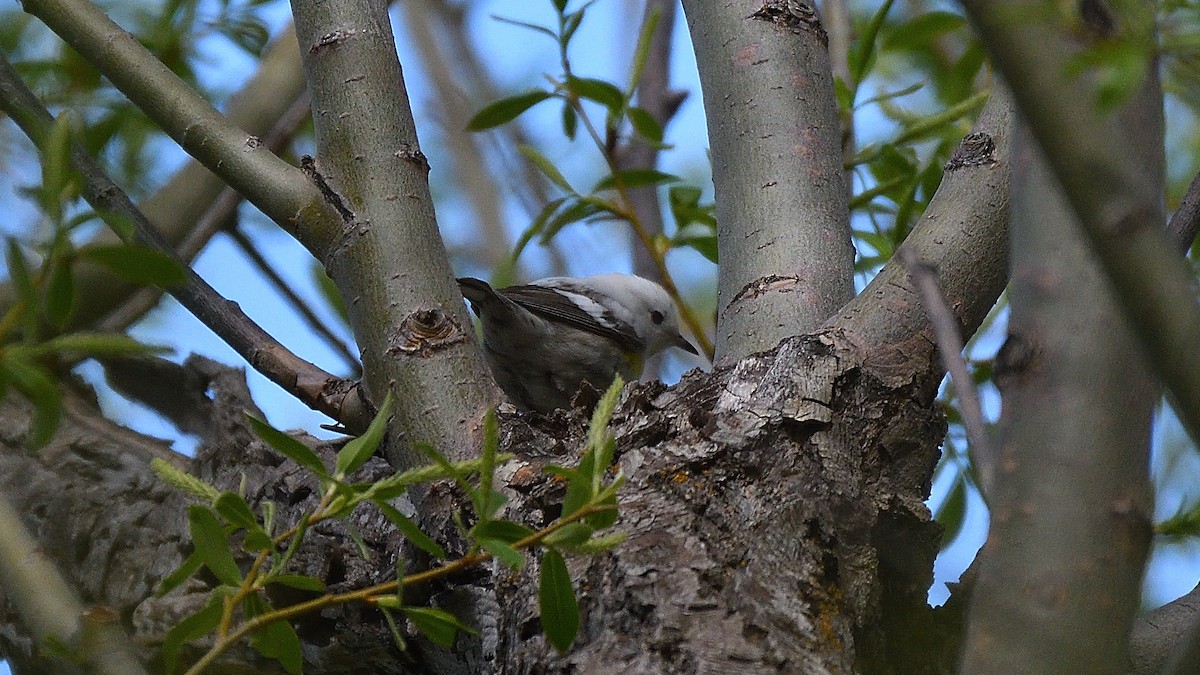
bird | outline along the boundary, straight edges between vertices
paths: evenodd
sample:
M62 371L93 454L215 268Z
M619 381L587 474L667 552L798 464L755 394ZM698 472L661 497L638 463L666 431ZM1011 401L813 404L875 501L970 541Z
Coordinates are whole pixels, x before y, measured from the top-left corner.
M607 388L618 374L628 381L641 375L645 359L673 346L697 355L697 349L680 333L678 308L663 287L650 280L631 274L606 274L587 277L548 277L525 284L496 289L483 280L467 277L457 279L459 288L482 324L484 354L498 385L519 409L544 413L568 407L585 381L600 392Z

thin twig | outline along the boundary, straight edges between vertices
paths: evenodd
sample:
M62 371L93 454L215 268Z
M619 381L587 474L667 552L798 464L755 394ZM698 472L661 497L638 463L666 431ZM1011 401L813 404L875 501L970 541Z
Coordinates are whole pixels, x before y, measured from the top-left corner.
M1181 252L1187 253L1200 230L1200 173L1193 180L1183 197L1179 206L1171 217L1168 224L1168 233L1172 240L1179 245Z
M454 561L433 569L405 576L402 580L394 580L339 594L327 595L259 615L243 623L216 642L205 655L188 670L184 675L198 675L215 662L218 657L239 640L268 625L281 620L287 620L331 606L356 601L371 602L375 596L394 595L398 588L411 586L452 575L470 567L490 560L494 556L486 551L478 550ZM614 509L612 505L593 505L585 507L512 544L512 549L521 550L531 548L559 529L592 515Z
M960 404L960 410L982 491L987 496L991 483L991 474L995 455L992 450L983 415L979 396L962 354L964 347L958 322L938 283L935 267L920 259L909 247L901 246L896 253L907 269L932 325L944 365L951 376Z
M238 227L232 227L226 232L257 269L297 312L313 332L320 336L330 348L337 352L349 367L353 378L361 374L361 365L357 358L340 338L333 333L326 324L281 276L269 262L264 258L255 245Z

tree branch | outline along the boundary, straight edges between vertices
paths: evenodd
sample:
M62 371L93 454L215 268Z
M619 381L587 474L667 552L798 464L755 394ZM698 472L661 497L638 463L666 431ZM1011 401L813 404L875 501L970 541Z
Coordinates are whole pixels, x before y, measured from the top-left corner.
M454 460L473 456L485 406L500 396L473 340L474 331L452 273L436 224L427 176L429 165L419 146L386 8L369 0L335 3L314 3L298 0L292 3L302 55L312 97L322 188L346 220L344 236L323 262L346 301L372 392L381 398L388 387L396 393L396 414L390 429L404 433L403 442L389 443L385 451L391 464L402 470L425 462L412 445L418 442L433 443Z
M87 0L28 0L22 6L44 22L90 62L181 147L232 186L279 225L296 236L320 260L340 233L340 220L334 208L323 200L321 194L296 167L289 165L264 148L260 139L231 124L214 107L182 82L130 34L118 27L105 13Z
M774 347L782 338L814 330L851 298L854 250L851 241L845 176L840 159L840 130L826 35L813 8L804 1L735 2L731 3L685 0L684 5L695 50L709 126L721 261L718 284L717 356L737 358Z

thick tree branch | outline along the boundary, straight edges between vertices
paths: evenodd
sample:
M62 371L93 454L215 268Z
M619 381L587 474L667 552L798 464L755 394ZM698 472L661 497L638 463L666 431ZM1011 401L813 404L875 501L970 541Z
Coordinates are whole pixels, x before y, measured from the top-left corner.
M48 645L56 643L66 648L88 671L108 675L135 675L146 672L133 654L126 636L112 610L104 607L84 608L77 596L60 575L53 562L33 539L8 501L0 497L0 585L7 599L13 603L38 642ZM64 660L60 667L67 670L72 665Z
M1144 356L1079 228L1074 215L1030 135L1018 136L1018 169L1015 173L1009 335L997 358L996 379L1004 398L999 449L990 499L992 521L971 603L969 626L961 672L975 674L1027 672L1064 673L1123 673L1128 663L1128 635L1138 604L1142 574L1151 536L1152 493L1148 481L1150 426L1157 393ZM1138 134L1133 147L1146 150L1126 154L1123 162L1162 177L1162 128L1152 121L1162 101L1156 87L1146 87L1145 95L1131 103L1128 128Z
M387 13L380 3L364 0L338 3L293 2L293 8L306 75L311 92L323 190L346 220L344 236L323 262L346 301L372 392L380 397L389 388L396 393L397 409L391 428L404 434L404 441L387 445L388 460L401 469L424 463L412 443L433 443L452 459L474 456L474 437L486 405L499 397L474 340L474 331L454 279L436 223L428 183L428 161L420 149Z
M1197 175L1190 184L1179 206L1173 214L1168 224L1167 230L1170 237L1184 254L1191 248L1192 244L1200 230L1200 175Z
M222 178L279 225L296 236L317 258L322 258L339 235L341 222L334 207L324 201L320 192L305 177L303 173L264 148L261 140L232 124L143 47L136 38L116 25L105 13L87 0L27 0L23 8L37 16L88 60L182 148Z
M128 241L151 248L177 260L186 275L186 283L168 290L180 303L220 337L254 368L306 404L356 430L365 429L374 411L363 398L360 388L337 377L296 356L242 312L237 304L226 300L175 255L152 225L122 190L113 183L94 160L81 147L75 146L71 153L71 162L83 177L83 198L104 217L114 213L133 225ZM54 120L0 54L0 105L40 149Z
M1194 651L1196 618L1200 615L1200 584L1192 591L1170 603L1149 612L1135 620L1130 639L1131 675L1160 675L1168 661L1174 653L1184 653L1178 648L1186 640L1192 640ZM1197 661L1193 659L1189 664L1194 668Z
M1200 310L1195 304L1192 275L1163 231L1158 174L1128 160L1130 149L1140 147L1127 130L1118 127L1112 115L1097 112L1095 87L1081 76L1067 77L1079 33L1104 32L1106 25L1089 25L1098 16L1111 16L1111 8L1094 0L1078 5L1086 11L1069 26L1039 1L964 0L963 5L1006 81L1012 85L1019 106L1078 217L1131 325L1147 349L1153 368L1166 385L1182 421L1193 440L1200 439L1200 355L1193 347L1200 342ZM1150 4L1127 3L1121 7L1132 9L1119 17L1131 27L1120 38L1145 47L1147 70L1153 70L1153 12Z
M995 87L970 135L966 136L947 164L942 181L920 221L900 247L914 250L915 257L937 266L940 285L961 326L963 337L969 339L990 311L1008 281L1008 244L1009 184L1013 162L1010 151L1012 132L1012 101L1003 87ZM872 366L889 371L899 377L910 377L910 368L935 359L936 342L930 322L919 306L919 296L899 256L891 259L859 295L847 304L826 326L844 331L877 360Z
M721 262L718 281L717 356L737 358L775 346L781 338L814 330L852 296L853 248L851 242L845 176L840 162L840 131L826 35L814 10L806 1L754 0L721 3L685 0L684 5L697 59L707 115L712 153Z

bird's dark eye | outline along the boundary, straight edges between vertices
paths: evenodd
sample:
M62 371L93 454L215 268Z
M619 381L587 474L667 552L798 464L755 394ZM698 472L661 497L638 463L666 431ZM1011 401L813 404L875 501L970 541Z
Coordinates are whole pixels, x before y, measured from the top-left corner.
M662 312L655 310L650 313L651 320L655 325L662 324L665 318Z

